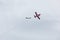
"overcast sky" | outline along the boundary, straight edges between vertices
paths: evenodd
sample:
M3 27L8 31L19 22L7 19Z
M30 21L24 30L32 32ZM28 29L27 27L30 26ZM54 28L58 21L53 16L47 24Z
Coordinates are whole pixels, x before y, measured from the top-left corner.
M60 40L60 0L0 0L0 40ZM39 21L37 18L35 20L34 15L35 15L34 12L37 11L39 13L41 13L40 19L41 18ZM31 17L31 19L25 19L25 17Z

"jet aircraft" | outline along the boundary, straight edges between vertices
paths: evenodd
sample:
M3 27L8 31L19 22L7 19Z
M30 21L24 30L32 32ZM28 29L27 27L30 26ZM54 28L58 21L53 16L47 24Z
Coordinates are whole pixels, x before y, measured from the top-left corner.
M34 17L35 19L37 17L40 21L40 17L38 17L42 14L38 14L36 11Z

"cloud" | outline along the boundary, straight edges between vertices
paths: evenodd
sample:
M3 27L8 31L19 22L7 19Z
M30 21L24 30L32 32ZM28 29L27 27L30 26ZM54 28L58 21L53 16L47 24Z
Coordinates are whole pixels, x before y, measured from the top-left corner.
M60 7L58 7L59 5L58 1L54 0L56 1L52 0L51 1L47 0L24 0L26 1L22 0L23 1L19 0L13 0L11 1L13 2L9 1L4 0L6 1L2 0L4 1L1 0L1 2L0 7L1 5L0 9L1 7L0 12L0 25L1 23L0 28L0 40L57 40L55 39L59 40L60 34L59 35L60 31L60 26L59 28L60 24L59 26L60 22L60 17L59 19L60 16L59 14L60 12L59 13L60 8L59 10ZM41 20L36 19L38 18L35 19L33 16L35 11L36 11L42 14L41 16ZM31 17L31 19L27 19L29 20L25 19L25 17Z

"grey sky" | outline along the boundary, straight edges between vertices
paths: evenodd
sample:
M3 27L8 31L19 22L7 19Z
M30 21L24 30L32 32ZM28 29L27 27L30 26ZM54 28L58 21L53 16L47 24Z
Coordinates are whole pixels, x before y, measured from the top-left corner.
M60 15L60 10L59 12L60 8L60 1L58 0L0 0L0 40L60 40L60 17L59 19ZM36 19L38 18L35 19L33 16L35 11L36 11L42 14L41 16L41 20ZM31 17L31 19L25 19L25 17Z

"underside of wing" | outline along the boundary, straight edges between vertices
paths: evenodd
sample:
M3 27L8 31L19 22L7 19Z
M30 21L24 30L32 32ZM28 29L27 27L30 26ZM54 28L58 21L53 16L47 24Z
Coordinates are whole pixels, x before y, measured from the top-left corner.
M40 17L37 18L40 20Z

